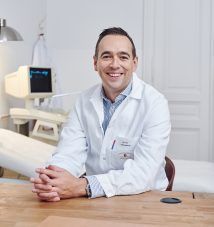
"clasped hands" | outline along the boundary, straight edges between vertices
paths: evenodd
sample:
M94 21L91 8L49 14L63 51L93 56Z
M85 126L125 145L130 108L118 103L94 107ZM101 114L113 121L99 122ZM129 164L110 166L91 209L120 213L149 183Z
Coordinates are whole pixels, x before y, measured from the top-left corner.
M32 192L37 194L38 198L43 201L48 201L53 202L58 201L61 199L71 198L84 196L87 194L86 193L85 189L87 184L87 180L84 178L78 178L74 176L66 170L62 168L52 165L49 166L45 168L37 168L36 171L39 175L39 177L37 178L31 178L30 180L34 185L34 189L33 187Z

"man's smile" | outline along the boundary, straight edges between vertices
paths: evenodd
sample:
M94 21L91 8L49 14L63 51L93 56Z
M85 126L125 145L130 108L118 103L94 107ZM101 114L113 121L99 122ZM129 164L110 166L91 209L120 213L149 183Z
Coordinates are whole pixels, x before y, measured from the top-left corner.
M120 76L124 74L122 73L107 73L107 75L111 77L116 78L120 77Z

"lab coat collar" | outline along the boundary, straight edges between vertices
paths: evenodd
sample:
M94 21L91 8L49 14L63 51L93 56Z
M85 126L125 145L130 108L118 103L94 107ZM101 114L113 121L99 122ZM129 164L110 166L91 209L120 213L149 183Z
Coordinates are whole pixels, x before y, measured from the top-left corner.
M97 113L99 120L100 126L102 126L102 123L104 119L104 117L103 103L102 99L103 99L101 93L102 86L100 83L99 85L95 87L95 89L90 98L90 100L94 108Z
M130 97L137 99L142 99L143 93L143 89L144 87L142 81L143 83L143 81L139 79L136 73L133 73L133 77L132 90L130 94Z
M138 78L136 73L133 73L133 77L132 80L133 80L131 93L130 94L129 96L136 99L141 99L142 97L142 91L143 89L141 81L142 82L139 78ZM97 102L99 101L102 102L102 97L101 93L102 89L102 84L99 84L94 91L91 96L90 100L93 100Z
M90 100L92 103L98 115L100 121L100 125L102 125L103 120L104 116L103 109L103 100L101 92L102 88L102 84L99 84L95 89L90 98ZM132 90L130 94L129 94L127 98L130 97L136 99L141 99L143 94L143 85L141 80L137 77L136 73L133 73L133 77Z

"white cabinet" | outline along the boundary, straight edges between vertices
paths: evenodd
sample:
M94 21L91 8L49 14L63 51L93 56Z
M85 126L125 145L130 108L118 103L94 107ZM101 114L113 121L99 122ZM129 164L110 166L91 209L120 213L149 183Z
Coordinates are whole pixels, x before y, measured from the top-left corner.
M144 19L143 50L144 54L143 65L144 70L143 79L150 83L164 94L169 101L172 124L172 129L171 138L167 153L170 157L180 159L207 160L214 160L214 154L212 140L213 128L213 80L213 48L212 39L213 33L212 13L214 13L212 9L214 2L211 0L144 0Z

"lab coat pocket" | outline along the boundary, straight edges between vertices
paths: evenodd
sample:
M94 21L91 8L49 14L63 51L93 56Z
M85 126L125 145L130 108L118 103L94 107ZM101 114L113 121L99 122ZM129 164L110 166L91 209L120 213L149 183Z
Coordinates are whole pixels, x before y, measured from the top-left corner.
M123 151L123 152L127 151L134 150L135 147L137 143L138 139L138 137L131 138L121 137L116 137L114 141L112 146L112 150L119 151Z
M113 169L123 169L124 167L124 163L129 159L134 159L134 149L136 145L137 141L137 138L133 138L131 139L129 138L117 137L113 143L111 149L109 150L110 158L110 162Z

